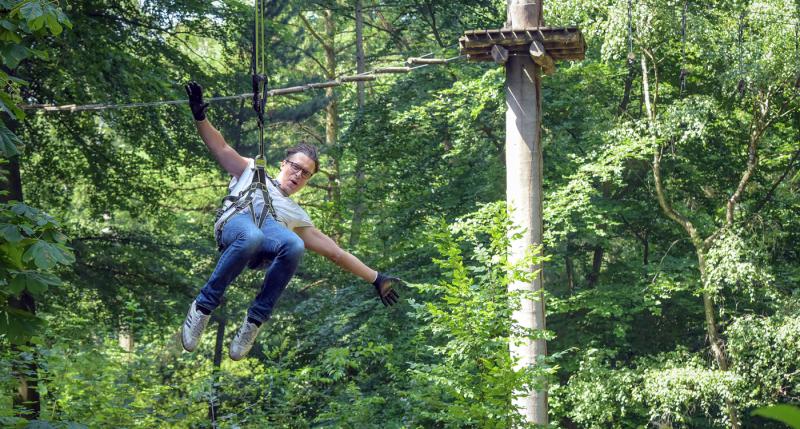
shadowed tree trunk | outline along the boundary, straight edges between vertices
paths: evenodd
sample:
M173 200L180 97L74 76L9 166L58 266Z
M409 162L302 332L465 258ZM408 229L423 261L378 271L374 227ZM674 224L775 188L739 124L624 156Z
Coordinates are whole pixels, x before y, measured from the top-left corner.
M40 397L37 387L37 379L38 367L36 361L37 355L34 351L33 358L27 362L20 362L16 359L12 371L18 382L17 391L13 400L14 404L23 407L29 411L21 414L24 418L37 419L40 411ZM3 192L0 196L0 201L6 203L12 201L23 202L23 195L20 168L20 157L12 157L3 168L4 180L0 181L0 188ZM10 308L27 312L31 314L36 314L36 300L26 290L17 298L10 298L8 302ZM7 125L9 130L15 135L19 125L16 121L9 121Z

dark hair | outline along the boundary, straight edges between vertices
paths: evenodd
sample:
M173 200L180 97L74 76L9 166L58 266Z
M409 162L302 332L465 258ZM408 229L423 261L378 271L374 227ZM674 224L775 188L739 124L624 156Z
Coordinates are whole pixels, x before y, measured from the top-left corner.
M297 153L303 153L314 161L315 165L314 173L317 173L319 170L319 164L318 151L317 147L313 145L303 141L292 147L287 149L285 159L287 159L293 155Z

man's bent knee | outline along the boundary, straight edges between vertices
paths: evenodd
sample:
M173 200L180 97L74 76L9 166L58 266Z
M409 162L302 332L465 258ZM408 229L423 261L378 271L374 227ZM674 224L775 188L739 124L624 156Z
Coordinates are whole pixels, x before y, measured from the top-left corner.
M295 236L288 240L284 243L282 247L282 252L287 258L297 259L301 258L305 250L304 243L299 237Z
M261 248L264 237L260 230L254 229L240 232L236 237L233 244L240 248L241 252L250 255L254 255Z

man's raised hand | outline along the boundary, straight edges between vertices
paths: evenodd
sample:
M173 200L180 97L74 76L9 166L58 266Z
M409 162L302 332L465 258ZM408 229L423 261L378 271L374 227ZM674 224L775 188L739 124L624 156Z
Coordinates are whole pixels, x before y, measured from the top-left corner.
M382 273L378 272L377 278L373 283L377 294L384 306L390 306L398 302L399 296L395 289L398 286L403 282L398 278L385 275Z
M205 112L209 105L208 103L204 103L203 98L202 88L196 81L191 81L184 86L189 99L189 105L195 120L199 122L206 119Z

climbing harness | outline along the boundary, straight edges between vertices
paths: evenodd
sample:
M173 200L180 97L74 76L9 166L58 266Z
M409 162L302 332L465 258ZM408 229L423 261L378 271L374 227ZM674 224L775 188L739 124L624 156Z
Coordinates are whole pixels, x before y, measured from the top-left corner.
M256 114L257 123L259 130L259 151L247 175L244 174L239 179L245 179L248 175L252 177L249 186L234 195L228 195L222 199L222 206L217 212L215 223L215 238L219 250L223 250L222 231L226 223L232 218L247 208L255 224L261 228L268 214L277 219L268 188L267 180L271 181L273 185L278 186L275 182L266 172L264 122L264 115L268 92L267 64L265 49L265 30L266 0L256 0L251 61L252 87L253 87L252 106ZM264 202L264 206L257 218L254 202L259 192Z

